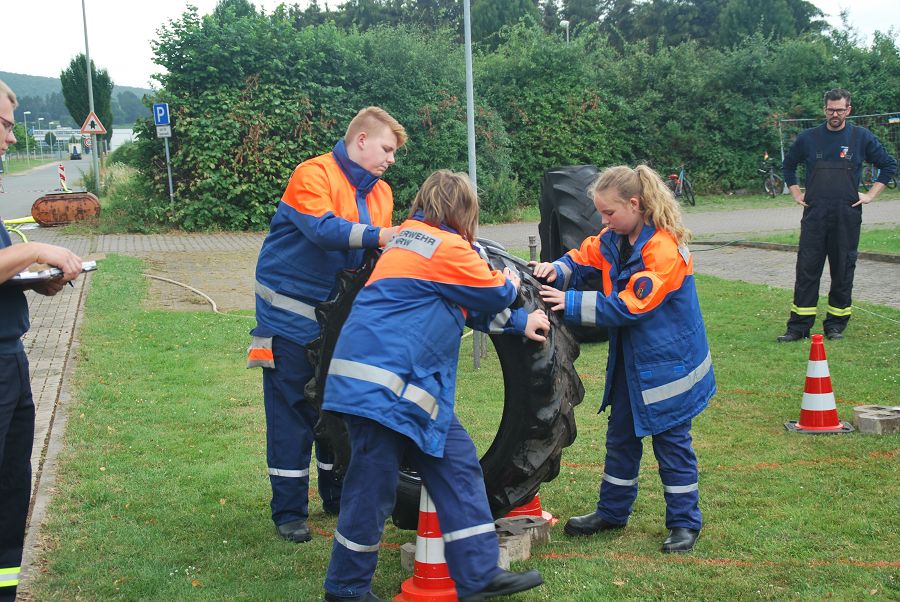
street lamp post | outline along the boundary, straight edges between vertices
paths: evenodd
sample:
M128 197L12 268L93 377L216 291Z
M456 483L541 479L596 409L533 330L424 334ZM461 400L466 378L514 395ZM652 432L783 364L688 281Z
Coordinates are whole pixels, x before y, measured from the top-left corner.
M566 42L568 45L569 41L569 27L570 23L569 20L561 20L560 22L560 26L565 28L566 36Z
M36 141L39 146L41 158L42 162L43 160L43 140L38 141L37 139ZM42 121L45 119L40 117L37 119L38 123L38 130L43 132Z
M24 117L25 138L26 146L26 164L30 164L30 154L28 141L29 137L27 125L27 115L31 114L31 111L24 111L23 115Z

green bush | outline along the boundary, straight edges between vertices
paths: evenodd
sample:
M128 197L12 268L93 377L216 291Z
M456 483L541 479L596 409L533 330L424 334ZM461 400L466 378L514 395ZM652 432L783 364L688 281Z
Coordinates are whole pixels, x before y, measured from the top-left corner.
M137 169L141 167L140 156L137 145L131 141L127 141L111 152L109 154L106 159L107 164L112 164L117 163L129 166Z
M477 169L484 221L506 219L523 205L536 203L543 172L565 164L649 163L662 171L684 164L697 190L704 192L731 191L758 185L756 168L764 151L778 157L780 117L819 117L823 91L839 85L854 92L854 113L900 110L900 56L895 39L879 34L869 49L845 32L774 39L755 32L726 48L710 48L691 41L667 46L662 39L611 43L596 26L584 26L572 40L521 24L504 29L475 53ZM169 103L174 126L170 150L177 208L170 212L163 145L149 120L138 120L135 147L122 152L130 165L138 165L151 199L147 211L185 229L265 229L294 167L301 161L329 150L359 108L374 104L384 107L406 126L410 139L385 177L395 191L395 218L402 218L421 182L436 168L467 170L464 55L455 30L426 31L404 26L345 31L330 23L306 26L286 9L260 15L238 3L223 3L214 15L200 17L193 8L163 29L155 48L157 62L167 70L155 101Z

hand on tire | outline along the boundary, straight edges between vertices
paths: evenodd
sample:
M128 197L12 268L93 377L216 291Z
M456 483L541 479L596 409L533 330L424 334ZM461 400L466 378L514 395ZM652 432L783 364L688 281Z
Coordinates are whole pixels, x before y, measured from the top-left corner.
M525 335L528 339L540 342L546 341L546 336L550 330L550 321L544 310L538 309L528 315L525 331Z
M514 272L507 266L503 271L504 276L511 282L517 291L520 289L521 283L521 279L518 274Z
M552 263L546 262L536 262L532 261L527 264L532 268L534 277L548 283L553 283L556 279L556 270Z
M544 302L549 305L551 310L556 311L564 311L565 309L566 292L547 285L542 285L540 292L540 295Z

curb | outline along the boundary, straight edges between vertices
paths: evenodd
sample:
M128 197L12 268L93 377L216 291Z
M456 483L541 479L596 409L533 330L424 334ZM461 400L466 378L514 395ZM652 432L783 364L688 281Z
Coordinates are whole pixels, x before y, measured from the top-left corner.
M779 243L775 243L744 241L733 241L691 241L694 245L727 246L736 246L740 247L782 251L796 253L798 249L798 245L792 245ZM889 263L900 264L900 255L868 252L858 252L858 258L867 260L884 262Z
M68 415L72 401L72 389L76 364L76 358L80 344L79 336L84 314L84 306L90 287L91 279L88 274L81 287L75 321L68 347L65 356L60 385L47 438L45 451L40 465L34 468L39 474L35 483L26 528L19 587L19 595L24 595L26 599L30 599L30 584L32 575L40 570L39 564L45 550L39 545L44 534L44 523L48 508L53 499L57 473L57 460L63 445Z

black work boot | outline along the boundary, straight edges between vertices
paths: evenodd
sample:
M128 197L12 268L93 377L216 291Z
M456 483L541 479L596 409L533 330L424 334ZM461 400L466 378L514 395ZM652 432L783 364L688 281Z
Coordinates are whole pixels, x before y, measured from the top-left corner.
M777 337L777 342L782 343L789 342L793 342L809 338L809 334L807 332L806 334L795 331L788 329L785 334Z
M595 513L586 515L573 517L568 520L564 527L564 531L567 535L574 536L580 535L585 536L593 535L601 531L607 531L625 528L625 524L610 523Z
M670 530L670 533L662 545L661 550L664 553L683 553L690 552L693 548L695 543L699 537L700 531L694 529L677 527Z
M300 519L279 525L276 525L276 530L279 536L288 541L296 543L302 543L310 541L312 537L311 533L307 525L305 520Z
M477 602L498 596L504 596L528 590L543 584L542 576L535 570L519 573L501 570L501 572L491 580L489 584L481 591L459 599L459 602Z
M825 331L825 337L829 340L840 340L844 338L842 331L836 328L832 328Z

